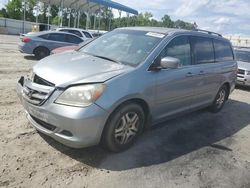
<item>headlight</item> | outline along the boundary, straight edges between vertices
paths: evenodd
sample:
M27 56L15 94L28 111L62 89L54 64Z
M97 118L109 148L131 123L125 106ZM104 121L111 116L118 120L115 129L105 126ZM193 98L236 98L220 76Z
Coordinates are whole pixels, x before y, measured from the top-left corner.
M55 103L73 106L84 107L91 105L94 102L101 96L105 88L105 85L103 84L92 84L90 85L85 85L77 86L73 86L67 89L56 99Z

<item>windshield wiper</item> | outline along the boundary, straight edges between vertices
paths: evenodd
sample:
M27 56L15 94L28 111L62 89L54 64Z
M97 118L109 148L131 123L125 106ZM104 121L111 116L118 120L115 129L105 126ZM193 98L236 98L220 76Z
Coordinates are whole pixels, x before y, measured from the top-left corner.
M103 56L90 54L95 57L96 57L107 60L120 64L122 64L122 63L118 61L111 58L110 58Z

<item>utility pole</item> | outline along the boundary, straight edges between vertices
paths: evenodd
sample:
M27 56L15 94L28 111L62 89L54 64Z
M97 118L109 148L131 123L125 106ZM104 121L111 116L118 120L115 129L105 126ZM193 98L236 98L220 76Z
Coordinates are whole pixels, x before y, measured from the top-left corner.
M23 7L22 5L23 9L23 33L25 33L25 28L26 14L26 0L24 0L22 3Z

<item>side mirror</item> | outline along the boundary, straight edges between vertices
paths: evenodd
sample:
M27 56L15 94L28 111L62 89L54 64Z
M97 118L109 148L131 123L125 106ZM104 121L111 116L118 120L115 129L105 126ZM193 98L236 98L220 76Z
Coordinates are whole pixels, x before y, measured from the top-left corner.
M166 69L168 68L173 69L178 68L179 64L180 64L180 60L176 58L170 57L167 56L167 57L162 58L160 64L161 68Z

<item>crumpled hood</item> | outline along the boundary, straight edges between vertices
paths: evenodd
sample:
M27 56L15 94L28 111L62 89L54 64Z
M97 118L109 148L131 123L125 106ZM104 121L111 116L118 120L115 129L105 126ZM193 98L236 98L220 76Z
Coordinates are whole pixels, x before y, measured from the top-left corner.
M240 69L242 69L250 71L250 62L237 61L238 67Z
M38 62L33 68L33 72L42 78L50 82L55 84L57 86L63 87L71 84L84 83L103 82L124 72L127 70L131 69L131 67L123 65L110 61L96 57L85 54L81 52L73 51L75 52L67 52L60 54L56 54L45 58Z

